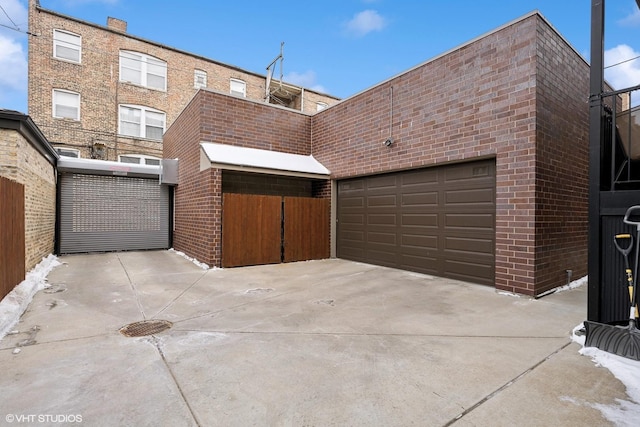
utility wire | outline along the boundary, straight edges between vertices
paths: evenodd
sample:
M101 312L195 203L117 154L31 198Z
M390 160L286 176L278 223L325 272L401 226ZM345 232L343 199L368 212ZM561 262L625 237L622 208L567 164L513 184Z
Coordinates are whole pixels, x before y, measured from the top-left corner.
M12 30L18 32L36 37L40 35L36 34L35 34L28 31L24 31L18 28L15 28L4 24L0 24L0 27L4 27Z
M640 58L640 55L639 55L632 58L627 59L614 64L609 65L604 67L604 69L606 69L620 65L637 59Z
M14 26L14 30L15 29L19 31L20 31L20 29L16 23L13 20L2 6L1 4L0 7L0 8L2 11L11 22ZM8 27L6 28L10 28L12 27Z

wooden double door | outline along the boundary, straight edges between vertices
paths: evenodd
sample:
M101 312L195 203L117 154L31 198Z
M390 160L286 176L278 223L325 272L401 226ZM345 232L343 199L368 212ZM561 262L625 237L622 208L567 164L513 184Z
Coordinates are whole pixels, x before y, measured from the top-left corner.
M328 258L330 253L329 244L330 228L329 199L225 193L223 197L222 236L222 267L230 267L269 264Z

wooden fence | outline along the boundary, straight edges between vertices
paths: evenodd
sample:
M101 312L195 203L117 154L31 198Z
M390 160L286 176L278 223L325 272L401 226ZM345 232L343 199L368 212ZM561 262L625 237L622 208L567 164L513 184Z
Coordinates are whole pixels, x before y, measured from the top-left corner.
M24 280L25 276L25 208L24 185L0 176L0 299L4 298L14 287Z

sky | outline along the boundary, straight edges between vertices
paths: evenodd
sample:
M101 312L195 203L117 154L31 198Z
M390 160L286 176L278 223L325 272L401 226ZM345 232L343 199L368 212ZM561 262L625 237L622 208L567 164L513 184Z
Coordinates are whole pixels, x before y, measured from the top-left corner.
M284 41L284 62L275 71L276 78L282 73L286 81L342 98L346 98L485 34L537 9L584 58L589 60L591 0L341 0L305 1L283 0L276 2L241 0L229 1L167 0L41 0L41 7L104 26L109 15L128 22L128 33L260 74L266 74L266 68L280 52L280 44ZM27 113L27 54L28 32L27 0L0 0L0 107ZM640 55L640 11L634 0L610 0L606 2L605 45L605 65L623 63L606 69L605 77L617 89L640 85L640 59L627 61Z

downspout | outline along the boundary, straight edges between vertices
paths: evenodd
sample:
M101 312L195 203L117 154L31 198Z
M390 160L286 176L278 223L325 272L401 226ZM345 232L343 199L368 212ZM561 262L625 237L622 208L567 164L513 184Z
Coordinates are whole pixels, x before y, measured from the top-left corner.
M601 257L602 253L600 208L601 154L603 108L603 101L602 97L604 76L604 32L605 0L591 0L591 48L589 114L589 171L588 234L588 295L587 320L599 322L601 317L601 283L602 273Z
M114 151L115 161L118 161L118 142L119 120L119 74L120 70L118 68L118 76L115 80L115 123L114 142ZM111 76L112 80L114 79L113 72L113 63L111 66ZM120 55L118 50L118 62ZM107 161L108 159L108 150L107 152ZM119 68L119 61L118 66Z

